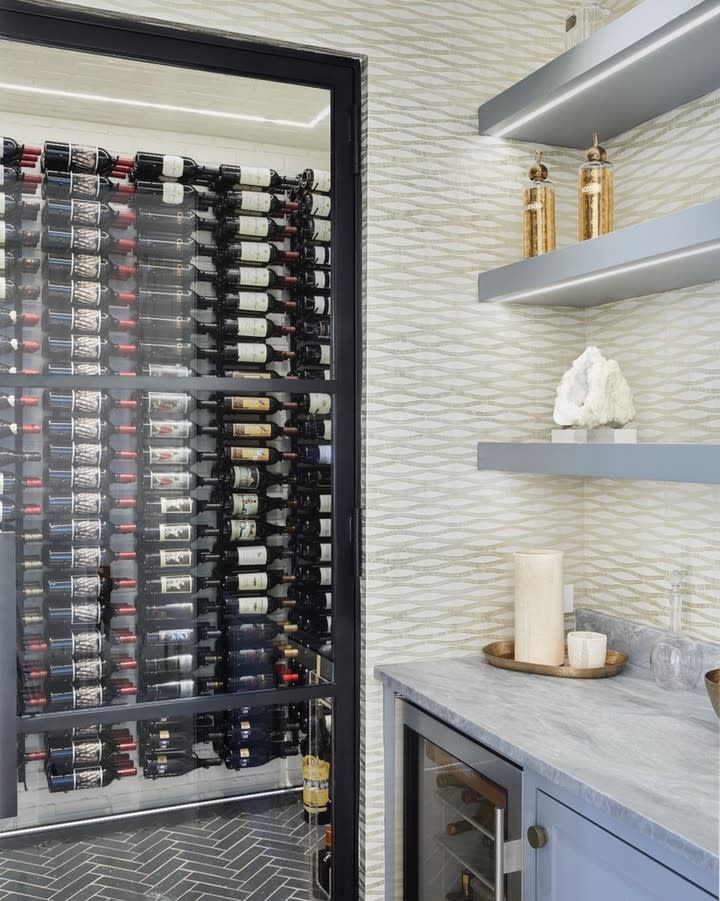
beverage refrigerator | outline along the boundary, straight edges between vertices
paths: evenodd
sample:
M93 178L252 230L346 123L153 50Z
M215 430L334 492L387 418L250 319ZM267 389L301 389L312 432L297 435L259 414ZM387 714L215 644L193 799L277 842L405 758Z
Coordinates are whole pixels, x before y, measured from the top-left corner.
M14 897L115 898L250 897L273 879L279 897L349 899L357 897L360 523L359 506L359 65L356 60L30 4L0 2L3 82L0 175L0 866L0 885ZM62 873L53 861L75 843L99 855L95 841L127 841L128 854L103 874L78 866L73 887L53 895ZM29 865L28 849L40 847L37 869ZM292 826L273 837L272 818Z

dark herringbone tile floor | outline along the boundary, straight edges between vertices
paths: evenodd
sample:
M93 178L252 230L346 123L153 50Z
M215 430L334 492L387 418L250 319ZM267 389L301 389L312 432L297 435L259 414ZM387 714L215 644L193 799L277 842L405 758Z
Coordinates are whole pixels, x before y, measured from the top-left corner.
M18 839L0 843L0 901L142 901L311 901L309 840L300 801L294 797L219 806L183 813L140 819L111 830L103 826L92 835L74 828L32 841Z

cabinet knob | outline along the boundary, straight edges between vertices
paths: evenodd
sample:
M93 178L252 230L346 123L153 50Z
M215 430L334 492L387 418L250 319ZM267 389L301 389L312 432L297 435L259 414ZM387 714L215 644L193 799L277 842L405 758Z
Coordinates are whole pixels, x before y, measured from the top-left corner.
M541 826L537 825L533 825L528 828L527 833L528 842L533 849L539 849L545 846L548 841L548 832Z

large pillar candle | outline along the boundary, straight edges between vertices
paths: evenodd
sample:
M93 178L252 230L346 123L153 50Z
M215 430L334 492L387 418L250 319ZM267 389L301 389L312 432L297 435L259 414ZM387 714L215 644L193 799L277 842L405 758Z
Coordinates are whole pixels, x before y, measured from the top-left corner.
M515 576L515 660L548 665L562 665L564 661L563 578L563 552L551 550L531 550L514 554Z

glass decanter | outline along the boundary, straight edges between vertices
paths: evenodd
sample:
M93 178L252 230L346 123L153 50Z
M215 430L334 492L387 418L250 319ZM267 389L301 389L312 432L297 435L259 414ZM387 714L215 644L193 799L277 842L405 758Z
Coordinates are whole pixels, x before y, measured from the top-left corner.
M691 689L695 686L702 671L702 652L695 642L681 634L682 599L680 589L686 577L686 570L675 569L670 572L670 631L660 636L653 644L650 654L651 669L656 682L663 689L675 691Z

